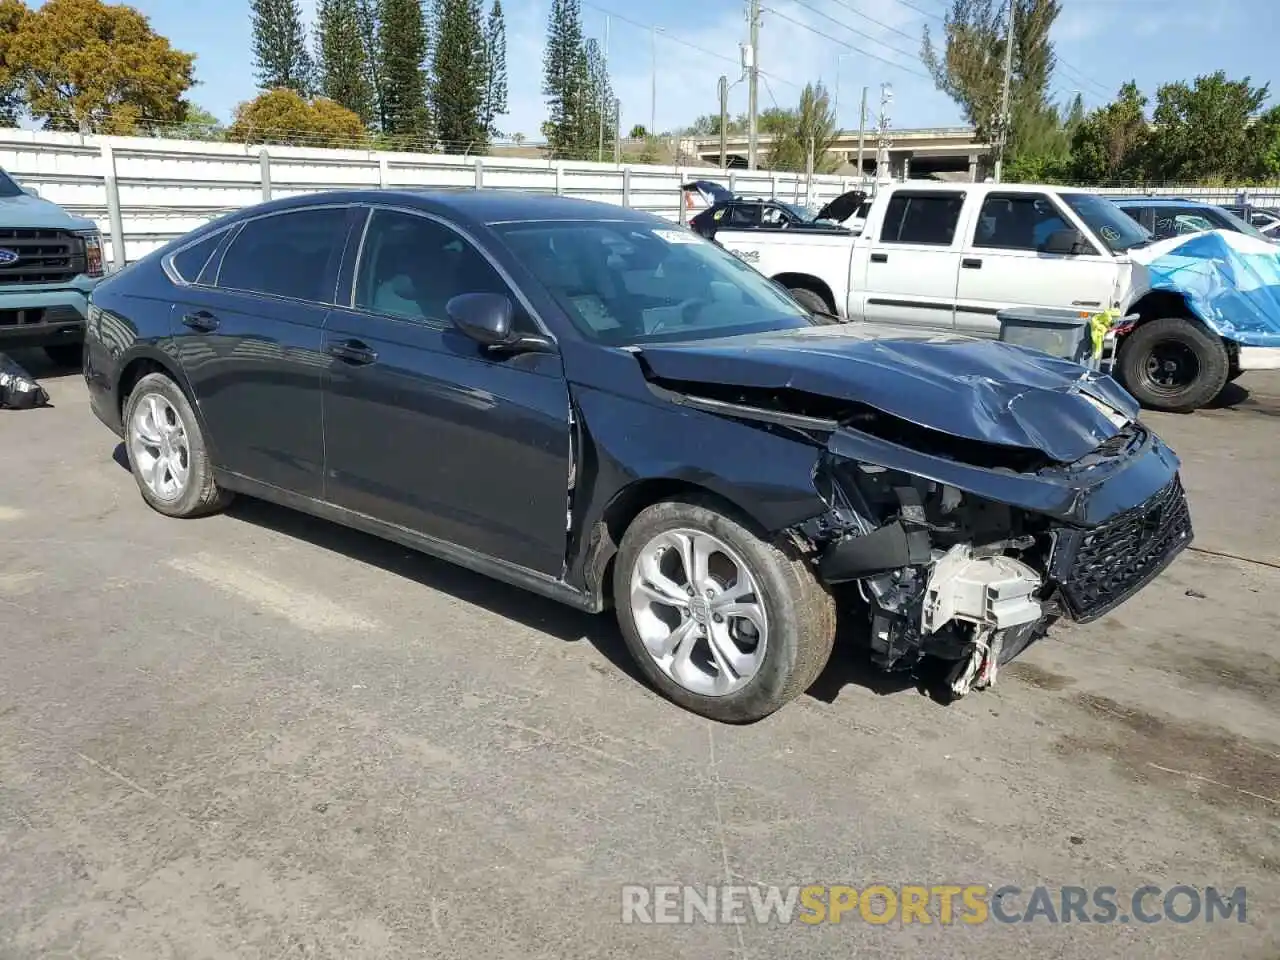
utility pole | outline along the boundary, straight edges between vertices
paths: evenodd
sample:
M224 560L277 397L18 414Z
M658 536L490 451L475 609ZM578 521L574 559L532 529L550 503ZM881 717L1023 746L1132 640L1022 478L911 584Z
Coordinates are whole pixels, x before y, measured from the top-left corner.
M719 139L720 155L720 166L722 170L727 168L726 148L728 105L728 82L727 77L722 75L719 79L718 86L720 113Z
M815 142L814 137L810 136L807 141L806 162L806 187L805 200L806 206L812 202L813 178L815 163Z
M861 99L858 144L857 165L860 187L865 176L864 165L865 128L867 116L867 105L868 87L863 85Z
M656 47L656 39L658 27L654 26L651 31L651 58L652 62L651 73L651 121L648 133L652 136L657 136L656 115L656 72L657 68Z
M743 50L744 66L748 72L748 169L757 170L758 150L758 83L759 79L758 60L758 52L760 17L760 0L749 0L749 43Z
M1008 138L1010 122L1009 112L1014 38L1014 19L1015 13L1014 0L1009 0L1008 6L1006 30L1007 31L1001 101L1000 115L998 120L997 149L994 170L994 180L997 184L1001 182L1004 155Z
M614 159L615 165L620 164L621 160L621 106L620 99L615 98L613 105L613 120L615 128Z
M605 134L605 127L609 105L604 101L604 92L601 91L601 101L599 105L599 128L598 161L603 163ZM611 17L606 14L605 21L603 52L604 69L607 77L610 24Z
M887 167L891 177L892 171L888 152L892 142L889 133L890 124L889 107L893 98L891 85L882 83L881 89L880 112L877 123L878 143L876 169L876 178L877 184L881 179L884 171Z

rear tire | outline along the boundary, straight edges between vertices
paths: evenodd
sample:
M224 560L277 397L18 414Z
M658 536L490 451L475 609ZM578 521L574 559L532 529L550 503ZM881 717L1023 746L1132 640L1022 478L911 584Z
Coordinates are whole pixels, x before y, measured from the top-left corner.
M232 495L216 486L206 445L195 413L181 388L165 373L151 373L141 378L130 393L124 409L125 446L131 469L144 500L156 511L170 517L191 518L218 511L231 501Z
M823 296L807 288L789 288L789 292L794 300L811 313L826 314L834 314L834 307L827 302Z
M58 366L79 368L82 364L83 343L67 343L44 346L44 351L51 362Z
M835 603L804 560L784 552L731 509L713 499L662 501L641 512L625 532L614 567L614 608L627 647L646 678L666 697L696 714L724 723L748 723L764 718L794 699L815 681L830 657L836 629ZM691 558L695 576L683 576L686 556Z
M1191 319L1171 317L1154 320L1140 326L1126 337L1120 351L1118 370L1123 385L1144 407L1169 412L1188 412L1198 409L1214 399L1228 382L1230 359L1222 340Z

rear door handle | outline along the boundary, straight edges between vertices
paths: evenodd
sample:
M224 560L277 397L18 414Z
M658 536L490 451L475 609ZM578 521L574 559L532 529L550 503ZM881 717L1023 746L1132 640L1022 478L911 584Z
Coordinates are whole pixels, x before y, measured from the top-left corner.
M977 258L964 258L961 262L962 268L971 269L979 269L982 267L983 261Z
M342 341L332 341L327 344L326 351L332 355L353 364L360 365L370 364L376 361L378 354L366 344L358 340L346 340Z
M186 326L197 331L210 332L216 329L220 323L219 319L208 311L201 310L186 314L182 317L181 322Z
M885 253L872 253L869 260L873 263L888 263L888 255Z

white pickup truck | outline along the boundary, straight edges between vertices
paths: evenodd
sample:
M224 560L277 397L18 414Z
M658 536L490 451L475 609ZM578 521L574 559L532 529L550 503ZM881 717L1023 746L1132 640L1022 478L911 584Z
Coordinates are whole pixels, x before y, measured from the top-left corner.
M1245 369L1277 366L1276 350L1237 347L1202 326L1178 294L1150 290L1145 268L1127 253L1152 241L1149 233L1108 200L1080 189L1016 184L951 184L921 180L882 187L873 200L860 235L719 230L715 239L729 251L787 288L806 307L851 321L998 337L997 311L1012 306L1075 308L1092 312L1113 307L1140 317L1138 325L1121 340L1116 366L1117 377L1142 404L1156 409L1188 411L1207 403Z

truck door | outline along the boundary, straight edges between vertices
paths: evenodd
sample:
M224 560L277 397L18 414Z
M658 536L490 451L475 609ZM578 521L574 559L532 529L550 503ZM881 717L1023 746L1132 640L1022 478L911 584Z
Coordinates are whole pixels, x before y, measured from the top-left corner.
M1103 309L1108 305L1115 286L1117 271L1115 259L1086 239L1087 251L1070 255L1045 253L1046 240L1055 232L1076 228L1071 218L1050 193L1014 192L989 192L970 228L960 262L956 307L956 329L962 333L995 337L999 335L998 309L1021 306Z
M898 189L889 198L879 228L867 247L857 251L858 260L865 256L865 271L851 302L851 314L871 323L928 328L950 331L954 328L956 287L960 263L960 239L958 227L966 193L958 190L932 189Z

